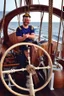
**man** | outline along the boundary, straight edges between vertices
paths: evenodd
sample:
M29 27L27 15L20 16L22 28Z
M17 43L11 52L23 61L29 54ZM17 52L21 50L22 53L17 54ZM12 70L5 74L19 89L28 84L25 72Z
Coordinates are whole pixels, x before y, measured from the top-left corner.
M18 42L33 42L34 38L35 38L34 27L28 24L30 24L30 19L31 17L29 13L25 13L23 16L23 25L19 26L16 31L16 35L18 40ZM21 52L22 50L22 54L23 52L27 59L28 56L28 53L27 48L28 50L27 46L23 45L21 46L20 47ZM20 62L21 62L21 61L20 60Z
M28 24L30 24L30 20L31 16L27 13L26 12L23 16L23 25L21 25L21 26L17 28L16 35L19 43L20 42L30 42L35 38L34 29L31 25Z
M17 35L18 42L33 42L34 44L33 40L34 42L35 35L33 26L29 25L30 24L30 20L31 16L27 13L26 12L23 16L23 25L21 25L21 26L17 28L16 33L16 37ZM24 54L18 56L20 57L17 58L20 63L20 67L26 67L28 64L28 60L27 56L28 58L28 53L27 48L28 50L27 46L23 45L21 46L20 47L20 51L21 49L23 54L24 52ZM36 75L35 77L37 77ZM38 79L37 78L37 80L38 80Z
M35 37L34 28L33 26L29 25L30 23L30 19L31 17L29 13L25 13L23 16L23 25L21 25L21 26L17 28L16 33L16 37L17 35L18 42L32 42L33 41ZM24 53L28 52L24 50L27 50L27 47L26 46L22 46L21 45L20 50L24 51Z

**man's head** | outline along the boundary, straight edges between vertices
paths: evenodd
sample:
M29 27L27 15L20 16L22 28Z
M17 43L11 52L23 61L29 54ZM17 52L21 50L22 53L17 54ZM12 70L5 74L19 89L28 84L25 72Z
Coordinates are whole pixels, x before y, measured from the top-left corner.
M26 26L30 23L30 19L31 17L29 13L25 13L23 16L23 22L24 26Z

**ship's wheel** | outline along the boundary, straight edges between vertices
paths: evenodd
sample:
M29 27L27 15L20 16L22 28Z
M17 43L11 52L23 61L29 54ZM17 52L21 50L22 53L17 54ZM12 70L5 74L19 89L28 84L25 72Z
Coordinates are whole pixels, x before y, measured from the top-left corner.
M30 43L19 43L17 44L16 44L7 49L3 56L2 55L1 64L1 77L2 81L5 86L9 91L17 96L35 96L35 94L36 92L41 90L42 89L50 82L52 74L52 61L48 53L41 47L37 45ZM29 60L29 68L25 67L27 68L14 69L16 68L11 69L7 69L3 68L3 65L5 58L9 52L9 51L18 46L22 46L23 45L33 46L44 52L47 57L48 57L48 63L49 61L48 66L41 67L37 66L38 67L33 66L30 61L30 57ZM42 69L47 69L49 73L48 75L49 75L47 80L43 85L38 88L34 88L34 86L32 76L33 74L31 70L35 70L33 71L40 70L44 70ZM21 86L20 86L17 84L16 83L13 79L11 75L12 74L13 74L17 72L24 72L25 70L25 72L29 71L29 76L30 82L29 80L30 84L29 88L25 88ZM17 92L14 90L12 89L14 88L10 88L8 84L7 84L5 80L4 75L8 76L8 78L10 81L17 89L27 91L29 92L29 95L24 94L24 95L21 93Z
M24 96L29 96L27 95L24 94L24 95L20 93L13 90L13 88L10 88L6 81L5 80L5 74L6 76L15 87L20 90L28 91L30 96L35 96L35 94L38 90L39 91L45 87L50 81L52 73L52 62L50 57L48 53L41 47L31 43L21 43L14 45L9 48L4 54L1 60L1 78L3 82L3 83L8 90L12 93L16 95L21 96L21 95ZM29 63L29 68L26 67L26 68L15 69L14 67L11 71L11 68L3 68L4 66L3 65L6 57L9 51L18 46L21 46L24 45L34 46L38 48L45 53L45 55L48 57L49 61L48 59L49 65L48 66L42 67L38 67L32 66L30 62L29 61L30 65ZM13 17L19 14L25 13L24 12L26 8L26 11L28 11L28 6L24 6L19 8L18 8L12 11L8 14L5 16L4 20L1 20L0 24L2 27L2 21L6 21L3 23L4 28L3 26L4 36L4 40L6 44L10 39L7 32L8 30L8 26ZM32 78L32 74L33 74L31 70L35 71L38 70L42 70L43 69L48 69L49 74L48 79L45 83L45 84L40 87L35 89L34 86ZM31 87L27 88L22 87L15 83L14 79L12 78L11 74L13 74L17 72L24 72L25 71L29 71L30 82L30 86ZM31 12L36 11L42 12L43 11L49 12L48 8L50 7L43 5L31 5L30 4L29 9ZM61 10L54 8L53 9L53 14L58 15L56 16L61 17ZM62 19L64 19L64 12L62 12L63 16L62 14ZM11 43L13 43L12 40L11 38ZM13 42L16 43L18 42Z

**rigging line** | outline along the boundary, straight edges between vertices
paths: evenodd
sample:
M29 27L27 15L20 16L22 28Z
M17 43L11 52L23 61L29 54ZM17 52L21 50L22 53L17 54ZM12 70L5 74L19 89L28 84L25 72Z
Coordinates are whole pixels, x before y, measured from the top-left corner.
M64 25L63 21L64 23L63 19L62 21L63 31L64 29Z
M27 2L28 1L24 0L24 5L27 6ZM26 6L24 12L27 13L26 8Z
M40 41L41 33L42 27L42 23L44 15L44 10L43 13L41 12L40 24L39 33L38 41ZM40 0L38 0L39 6L40 4ZM39 8L40 10L40 7Z
M24 5L26 5L26 1L24 0ZM24 11L26 14L26 7Z
M26 4L29 4L27 0L24 0L23 4L24 2L24 6L26 6L24 9L24 13L27 13L27 7L28 5ZM22 3L22 0L19 2ZM21 4L20 3L20 5L21 5Z
M39 35L38 41L40 41L41 34L42 28L42 22L44 15L44 10L43 13L41 11L41 20L40 24Z
M24 5L26 5L26 1L24 0Z
M58 35L57 44L55 55L55 59L57 56L58 47L59 43L60 35L61 25L63 13L62 11L63 7L62 8L63 4L63 0L62 0L61 7L61 14L59 27L59 31Z
M29 0L27 1L28 13L30 12L30 1Z
M17 1L15 0L15 4L16 8L18 8L17 3Z
M38 0L38 4L40 5L40 0ZM40 11L40 7L39 5L39 9ZM42 12L42 11L41 10L41 12Z
M0 30L2 30L4 23L5 16L6 4L6 0L4 0L4 4L3 11L3 18L1 26L1 29Z
M17 15L18 25L19 27L20 25L20 15L21 14ZM15 4L16 8L18 8L17 3L17 1L15 0Z
M6 4L6 0L4 0L4 4L3 11L3 18L0 30L0 45L2 42L1 35L2 29L4 25L5 20L5 16Z
M33 4L33 0L24 0L26 1L26 5L30 5Z
M40 4L40 0L38 0L39 5Z
M20 13L18 19L19 17L19 27L20 25L21 20L20 22L21 19L21 16ZM23 6L22 5L22 0L20 0L19 3L19 7Z
M62 21L63 32L62 35L62 48L61 51L62 49L61 54L62 58L64 58L64 22Z
M25 13L28 12L29 14L30 10L30 5L34 4L33 3L33 0L25 0L26 5L28 9L28 10L27 12L25 8Z
M20 0L20 2L19 6L21 7L22 3L22 0Z

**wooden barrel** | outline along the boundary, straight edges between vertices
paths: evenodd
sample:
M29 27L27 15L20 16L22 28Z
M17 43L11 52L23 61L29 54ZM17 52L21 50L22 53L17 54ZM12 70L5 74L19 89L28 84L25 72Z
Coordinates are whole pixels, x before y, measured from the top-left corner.
M63 88L64 86L64 73L61 69L60 71L54 71L54 88Z

